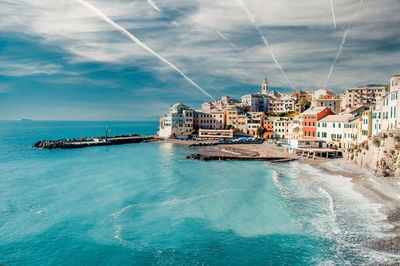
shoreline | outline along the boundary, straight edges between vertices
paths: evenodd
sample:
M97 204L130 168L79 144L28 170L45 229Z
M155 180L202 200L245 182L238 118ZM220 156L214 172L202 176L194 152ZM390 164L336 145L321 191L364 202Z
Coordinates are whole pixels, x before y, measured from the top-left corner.
M345 178L349 178L354 186L354 190L373 203L380 204L380 212L386 216L386 220L392 227L387 233L393 233L393 237L378 239L369 243L369 247L373 249L390 253L400 255L400 178L384 178L375 176L374 173L366 168L358 166L343 158L337 159L327 159L318 157L315 159L300 159L296 162L309 165L323 172L333 175L338 175ZM297 158L297 156L282 150L276 147L271 143L266 142L263 144L225 144L214 146L195 147L199 153L211 156L230 156L235 155L238 157L244 156L259 157L278 157ZM161 141L161 143L165 142L189 146L190 143L186 141L177 141Z

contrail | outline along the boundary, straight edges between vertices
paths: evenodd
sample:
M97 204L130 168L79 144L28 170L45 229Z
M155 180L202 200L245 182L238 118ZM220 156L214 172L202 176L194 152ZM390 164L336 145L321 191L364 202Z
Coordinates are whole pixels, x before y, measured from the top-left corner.
M281 66L278 61L272 50L272 49L269 43L262 33L262 32L254 17L243 1L244 0L238 0L241 6L247 14L249 18L253 25L257 30L258 31L261 38L268 49L271 56L276 65L279 69L285 78L292 88L294 90L295 90L295 86L293 84L289 79L286 73Z
M154 9L159 12L162 12L160 8L152 1L154 0L147 0L147 1L153 8Z
M236 49L240 50L239 49L234 43L233 43L223 34L219 31L217 29L216 32L219 36L225 40L230 43L230 45Z
M76 0L76 1L95 13L100 17L106 22L116 29L129 38L134 42L153 55L168 65L177 72L183 77L191 84L199 90L205 95L214 100L216 99L198 85L191 79L182 71L172 63L167 60L167 59L160 55L138 39L124 28L116 23L112 20L106 15L94 6L84 0Z
M336 19L335 15L334 6L333 0L330 0L330 3L332 14L334 26L335 29L337 25L336 24Z
M350 30L351 29L347 29L344 34L339 49L333 62L331 66L330 70L328 74L327 80L325 84L324 88L326 88L329 82L334 69L335 65L342 53L345 42L347 37Z
M327 87L334 69L335 65L337 62L342 53L347 37L352 27L352 24L350 24L346 31L344 33L341 44L340 43L339 49L333 62L331 66L330 70L328 74L327 80L324 87L325 88ZM360 0L360 8L357 13L358 15L358 12L362 12L362 8L364 3L364 0Z

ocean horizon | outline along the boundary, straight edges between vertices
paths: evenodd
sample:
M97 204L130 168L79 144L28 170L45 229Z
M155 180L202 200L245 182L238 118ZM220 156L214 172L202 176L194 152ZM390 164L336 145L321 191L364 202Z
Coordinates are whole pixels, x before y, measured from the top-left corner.
M36 149L31 146L38 140L102 136L106 127L115 135L135 133L145 135L156 134L158 121L32 121L28 122L12 121L0 121L0 150L0 264L11 265L188 265L303 265L384 264L398 261L398 257L369 247L372 241L392 236L386 232L392 227L380 211L381 205L372 202L356 191L349 178L323 172L310 165L295 162L280 164L261 162L218 161L208 162L185 160L186 156L197 149L169 143L145 143L95 147L67 150L52 150Z

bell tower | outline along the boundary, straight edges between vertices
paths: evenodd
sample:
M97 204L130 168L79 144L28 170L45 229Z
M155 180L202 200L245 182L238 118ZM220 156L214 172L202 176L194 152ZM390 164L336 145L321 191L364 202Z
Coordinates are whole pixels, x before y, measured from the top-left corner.
M262 94L267 95L268 95L268 82L266 78L265 79L262 84Z

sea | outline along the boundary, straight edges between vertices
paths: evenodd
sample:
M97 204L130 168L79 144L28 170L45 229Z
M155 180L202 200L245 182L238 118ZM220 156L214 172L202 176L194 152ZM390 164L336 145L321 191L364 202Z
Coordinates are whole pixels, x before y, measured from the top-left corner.
M398 256L370 248L372 242L378 239L391 237L385 215L380 211L381 205L372 202L356 191L349 179L319 171L312 166L296 162L277 164L262 162L196 161L184 159L197 149L169 143L146 143L64 150L35 149L31 146L38 140L103 136L106 128L114 135L135 133L147 135L156 133L158 122L102 122L12 121L1 121L0 126L0 265L345 265L387 264L400 261Z

